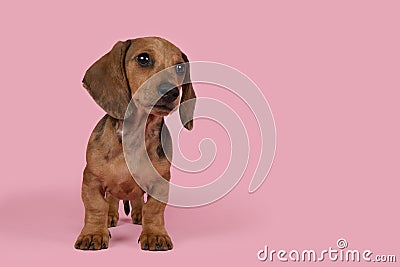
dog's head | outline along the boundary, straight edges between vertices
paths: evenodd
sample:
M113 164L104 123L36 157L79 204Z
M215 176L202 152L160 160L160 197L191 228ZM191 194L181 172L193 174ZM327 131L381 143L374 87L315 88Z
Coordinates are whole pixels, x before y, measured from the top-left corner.
M98 104L111 116L118 119L123 119L129 103L132 98L137 108L142 109L157 116L166 116L184 101L192 100L180 107L179 111L181 119L187 129L191 130L193 126L193 116L196 96L190 81L189 61L186 55L174 45L166 40L158 37L146 37L116 43L111 51L94 63L87 71L83 80L83 85ZM158 75L152 76L161 71Z

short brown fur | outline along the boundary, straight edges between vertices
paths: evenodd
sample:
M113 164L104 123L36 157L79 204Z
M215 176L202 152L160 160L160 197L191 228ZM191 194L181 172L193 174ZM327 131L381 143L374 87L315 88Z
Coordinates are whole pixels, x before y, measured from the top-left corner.
M85 219L84 226L75 243L75 248L85 250L96 250L108 248L109 242L109 232L107 228L116 226L119 218L118 209L120 200L130 200L132 209L131 214L133 223L142 225L142 231L139 238L141 248L145 250L172 250L173 244L164 226L164 212L166 204L149 196L145 204L143 198L145 192L137 185L128 168L124 156L122 145L122 131L124 115L131 97L135 103L131 117L139 131L145 129L145 148L151 162L159 174L168 181L170 180L170 163L165 155L172 153L171 144L169 134L165 145L160 151L161 143L160 133L164 123L163 117L169 114L182 102L196 97L191 83L187 83L180 86L185 80L190 80L190 75L188 67L184 77L177 75L164 76L149 83L145 84L149 77L162 70L183 62L188 62L187 57L175 46L162 38L154 37L147 37L116 43L111 51L97 61L88 69L82 83L94 99L107 113L99 122L91 134L87 148L86 160L87 164L83 173L82 198L85 208ZM161 82L176 84L182 92L182 97L172 101L170 110L148 107L158 97L156 87ZM180 116L187 129L192 129L193 121L194 103L180 110ZM155 66L144 68L135 62L135 57L142 52L150 54L154 58ZM158 187L157 183L150 179L148 181L153 190L161 190L168 196L168 188Z

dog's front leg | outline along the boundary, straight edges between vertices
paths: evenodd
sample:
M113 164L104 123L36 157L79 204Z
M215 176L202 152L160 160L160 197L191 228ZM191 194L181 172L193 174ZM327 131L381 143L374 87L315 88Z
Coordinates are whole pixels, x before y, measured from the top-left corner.
M164 213L166 204L148 195L147 202L143 205L142 212L142 232L139 239L142 250L169 250L173 248L173 244L165 228L164 223ZM163 191L162 194L168 196L168 188L165 188L165 186L159 186L159 188L154 188L159 191Z
M85 208L85 224L75 244L75 249L89 250L96 250L108 248L109 238L109 233L107 227L107 222L109 205L104 198L104 192L99 178L90 173L90 172L85 168L82 186L82 198Z

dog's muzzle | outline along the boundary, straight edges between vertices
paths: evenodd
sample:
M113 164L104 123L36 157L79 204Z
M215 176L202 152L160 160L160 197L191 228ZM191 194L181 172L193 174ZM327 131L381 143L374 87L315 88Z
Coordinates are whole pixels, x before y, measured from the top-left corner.
M159 101L157 102L167 104L173 102L179 95L179 89L175 85L168 83L163 83L158 86L158 92L161 97Z

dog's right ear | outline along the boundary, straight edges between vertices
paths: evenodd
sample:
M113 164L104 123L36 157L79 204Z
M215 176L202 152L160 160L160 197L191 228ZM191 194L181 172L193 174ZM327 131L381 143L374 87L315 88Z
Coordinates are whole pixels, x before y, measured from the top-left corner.
M188 129L188 130L192 130L193 126L193 118L195 107L196 99L196 95L194 91L192 83L191 84L190 71L189 60L187 56L182 52L182 57L187 64L186 63L187 68L185 77L184 82L185 82L182 86L182 95L179 110L181 121L183 123L184 127ZM186 103L187 104L183 105L182 104L186 102Z
M131 41L129 40L124 42L120 41L114 45L111 51L98 60L87 70L82 82L84 86L99 106L103 108L109 115L117 119L124 119L125 112L131 99L131 94L125 72L125 56L128 49L130 47Z

